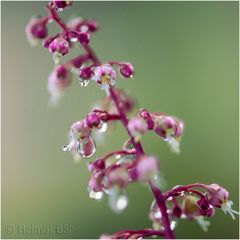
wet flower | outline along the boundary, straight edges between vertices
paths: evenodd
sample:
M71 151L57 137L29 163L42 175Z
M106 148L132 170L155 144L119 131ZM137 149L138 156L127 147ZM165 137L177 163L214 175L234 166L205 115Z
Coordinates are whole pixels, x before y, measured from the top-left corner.
M56 105L58 101L61 97L63 95L63 91L69 86L72 80L72 75L69 69L69 68L64 65L57 65L49 76L48 81L48 90L51 96L50 98L50 102L52 105Z
M116 77L116 73L114 69L108 64L104 64L97 67L93 68L93 73L92 80L96 81L101 87L101 89L106 90L108 96L109 93L109 89L111 85L112 86L116 84L116 80L115 82Z
M174 117L170 116L164 116L166 115L155 113L157 114L152 114L154 122L154 131L168 143L171 148L172 151L176 153L179 153L180 151L179 147L180 145L180 139L182 135L183 131L183 122Z
M26 26L25 30L26 32L27 38L29 42L32 46L35 46L38 42L39 39L43 39L46 37L47 37L48 32L46 24L47 24L47 18L46 20L42 18L31 18L27 25Z
M134 71L133 65L131 63L123 62L124 63L120 63L119 68L120 75L124 78L128 78L133 77Z
M53 57L55 64L58 64L60 60L60 57L66 55L69 51L70 47L68 41L61 37L57 37L59 38L56 38L50 43L49 48L50 53L54 56Z
M220 208L222 209L225 214L228 213L230 214L233 219L235 219L234 213L235 214L239 214L238 212L232 209L233 202L228 199L229 198L229 194L227 190L217 184L211 184L207 186L207 198L210 204L215 207Z
M139 180L146 181L153 177L157 172L158 170L158 164L156 158L152 156L145 156L143 157L137 161L136 167L136 171L137 177Z
M66 151L70 151L76 153L80 156L86 158L88 158L92 156L95 152L96 151L95 144L91 136L91 129L83 122L85 121L78 121L72 125L69 134L69 143L68 145L63 147L63 150Z
M142 135L145 134L148 129L148 126L145 120L139 117L135 117L131 119L128 124L128 128L130 132L137 142L138 141L140 140Z
M91 67L82 67L79 72L79 74L80 82L83 87L87 86L92 75L92 71Z

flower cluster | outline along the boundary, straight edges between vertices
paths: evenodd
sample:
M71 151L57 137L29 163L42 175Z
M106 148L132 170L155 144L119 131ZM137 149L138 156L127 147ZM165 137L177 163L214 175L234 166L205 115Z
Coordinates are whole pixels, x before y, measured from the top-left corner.
M123 90L116 88L117 74L124 79L131 79L134 75L134 69L132 64L128 62L116 61L101 62L89 45L92 34L98 30L99 26L97 22L79 17L71 19L66 24L57 14L72 5L73 1L56 1L52 0L47 3L48 16L32 18L26 26L27 39L34 46L38 41L43 40L42 44L51 54L56 64L48 79L48 90L51 96L49 101L55 105L73 80L75 74L81 86L86 87L91 81L97 83L106 93L102 100L88 113L84 119L74 122L70 128L68 135L69 142L62 150L71 152L76 160L92 157L96 151L96 133L102 134L108 130L108 126L116 122L121 122L129 137L120 149L109 153L88 163L88 168L90 172L90 177L88 185L89 197L100 201L104 195L108 197L110 207L116 212L120 213L128 206L128 199L125 191L131 182L140 182L148 185L154 197L150 210L149 217L153 223L151 228L136 230L127 230L119 231L111 235L102 235L100 239L140 239L146 237L159 236L171 239L175 237L173 232L178 219L196 220L205 232L210 223L205 219L215 215L215 208L221 208L225 213L229 213L234 220L238 212L232 209L233 202L229 200L229 192L222 187L216 184L207 185L198 183L184 186L177 186L164 193L161 192L163 182L160 176L160 169L157 157L146 154L141 143L142 136L148 131L152 131L170 146L171 150L176 153L180 152L180 141L183 134L184 124L182 120L161 112L150 112L146 109L141 109L132 117L128 116L136 106L136 100ZM84 53L63 63L61 58L67 55L74 46L82 46ZM61 31L53 36L49 36L47 27L50 22L55 22Z
M198 224L199 224L203 231L207 231L210 223L207 219L211 217L215 214L215 208L221 208L225 213L229 213L234 220L235 218L234 214L240 214L231 208L232 203L229 199L229 194L227 190L217 184L203 185L205 184L192 184L185 186L177 186L173 188L164 194L165 199L167 202L168 209L171 222L171 227L173 230L176 226L177 220L180 219L196 220ZM154 200L151 206L149 216L153 223L153 229L158 230L163 230L162 219L162 215L159 209L155 200Z

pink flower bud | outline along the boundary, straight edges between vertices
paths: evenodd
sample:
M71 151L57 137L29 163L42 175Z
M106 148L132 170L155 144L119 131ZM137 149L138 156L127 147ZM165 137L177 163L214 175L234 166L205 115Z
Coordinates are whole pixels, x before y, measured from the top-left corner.
M144 157L143 157L137 161L136 170L136 174L138 179L141 180L146 181L150 179L153 175L157 173L158 169L158 164L156 158L152 156L146 156Z
M80 32L78 35L78 41L83 45L88 45L90 41L90 34L86 32Z
M133 77L134 71L133 65L130 63L122 63L120 64L120 68L119 70L122 77L127 78Z

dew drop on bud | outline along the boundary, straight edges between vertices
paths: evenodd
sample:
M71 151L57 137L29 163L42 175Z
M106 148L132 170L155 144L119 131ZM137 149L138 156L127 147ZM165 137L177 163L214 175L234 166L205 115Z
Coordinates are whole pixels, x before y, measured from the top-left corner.
M53 54L53 58L54 62L56 65L60 63L61 54L60 54L56 52L54 53Z
M85 79L80 79L79 83L80 81L80 86L83 87L87 87L90 81Z
M175 221L171 221L170 226L171 230L174 230L176 228L177 224L177 222Z
M128 199L126 195L119 190L117 189L113 189L110 194L109 197L109 204L112 210L117 213L120 213L127 207L128 203Z
M89 158L93 156L96 151L96 148L95 143L92 138L87 139L85 142L82 142L78 143L77 148L77 152L84 158Z
M98 130L99 133L103 133L107 131L108 127L107 123L106 122L102 122L100 125L100 128Z
M65 145L63 147L62 145L62 149L64 152L68 151L68 147L69 146Z
M78 39L74 37L69 40L73 43L74 43L78 41Z
M103 192L98 192L90 191L89 196L91 199L100 200L103 198Z

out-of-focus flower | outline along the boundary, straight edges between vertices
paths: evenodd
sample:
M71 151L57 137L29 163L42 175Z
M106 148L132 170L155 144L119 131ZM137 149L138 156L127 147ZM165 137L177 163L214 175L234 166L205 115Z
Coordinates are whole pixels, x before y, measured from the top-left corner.
M148 126L145 120L139 117L135 117L131 119L128 124L128 128L130 132L135 139L135 141L139 141L140 140L142 135L145 134L148 129Z
M137 179L143 181L147 181L150 179L157 173L158 169L158 165L157 160L155 157L151 156L145 156L143 157L137 161L136 167L136 171Z
M64 65L57 65L49 76L48 81L48 90L51 96L50 98L50 102L52 105L56 105L58 101L61 97L63 95L63 91L69 86L72 80L72 74L69 68Z
M27 25L25 29L27 38L29 42L32 46L35 46L38 42L39 39L43 39L47 37L48 33L47 26L47 18L46 20L43 18L31 18Z

